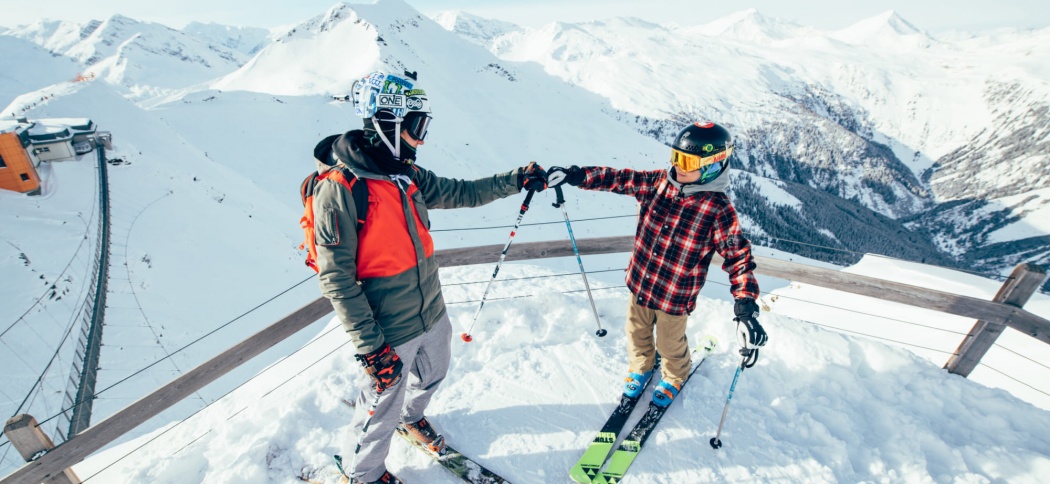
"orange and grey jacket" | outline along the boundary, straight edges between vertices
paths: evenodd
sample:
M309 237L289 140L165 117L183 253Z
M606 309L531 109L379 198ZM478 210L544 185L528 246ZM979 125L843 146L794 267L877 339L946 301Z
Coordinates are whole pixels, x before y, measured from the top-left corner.
M361 148L363 131L354 130L337 137L326 138L314 151L319 170L325 170L330 159L347 167L357 178L356 183L368 183L368 210L363 228L357 231L357 210L351 193L338 182L327 181L318 185L314 194L315 231L320 287L323 295L329 299L359 354L370 353L386 343L395 346L408 341L428 330L445 315L446 308L442 297L430 228L428 210L479 206L518 193L517 180L520 169L473 181L443 178L414 164L400 184L379 172L375 164Z

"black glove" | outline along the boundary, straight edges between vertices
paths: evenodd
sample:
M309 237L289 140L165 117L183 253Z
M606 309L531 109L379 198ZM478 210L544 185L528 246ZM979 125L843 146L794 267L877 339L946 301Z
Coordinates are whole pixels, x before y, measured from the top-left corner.
M545 170L534 161L523 167L519 174L517 183L519 190L523 189L538 192L543 191L547 186L547 175Z
M547 180L548 187L553 188L564 184L568 184L574 186L578 186L583 183L585 176L584 170L578 166L573 165L567 168L557 167L552 167L547 173Z
M735 300L734 311L738 325L737 329L740 336L742 346L746 349L753 349L765 345L768 340L768 336L758 321L759 307L753 298L740 298Z
M377 393L381 393L386 389L396 384L401 380L403 364L400 358L388 344L384 344L380 349L367 354L359 354L355 356L365 369L366 373L375 380Z

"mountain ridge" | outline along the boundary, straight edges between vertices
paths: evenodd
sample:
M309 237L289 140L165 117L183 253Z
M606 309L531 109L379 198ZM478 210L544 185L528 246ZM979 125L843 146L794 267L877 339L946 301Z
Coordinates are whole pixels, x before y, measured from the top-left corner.
M693 119L715 119L732 126L745 153L738 161L746 171L787 181L803 183L846 199L855 199L875 212L913 221L907 225L938 240L955 237L977 240L951 230L943 217L922 217L942 204L1014 196L1049 186L1046 149L1050 136L1044 129L1049 85L1039 79L1044 68L1035 60L1050 58L1050 51L1039 43L1042 31L1008 34L1009 44L979 44L973 40L944 41L931 37L891 10L830 33L767 18L750 8L698 26L682 27L670 32L688 32L700 40L679 39L662 30L633 25L630 35L599 22L553 23L534 29L522 29L490 40L488 48L502 59L542 64L545 71L609 99L614 108L610 114L665 144L675 132L675 126ZM974 247L998 260L1017 260L1006 244L996 249ZM979 264L982 270L1005 273L1013 268L999 263ZM955 264L973 266L974 258L958 256ZM997 167L1001 158L1011 159L1007 173ZM1035 262L1050 265L1047 255L1040 255ZM709 64L718 68L709 70L692 67ZM938 218L941 225L923 224Z

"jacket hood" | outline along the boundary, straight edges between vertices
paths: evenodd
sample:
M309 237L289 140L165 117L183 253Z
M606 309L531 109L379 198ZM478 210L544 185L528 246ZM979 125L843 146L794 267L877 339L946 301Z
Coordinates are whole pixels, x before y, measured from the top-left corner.
M315 163L320 174L340 164L345 166L358 177L381 179L387 178L382 172L372 157L367 154L363 146L364 130L352 130L340 135L334 135L326 137L315 146L314 153Z
M720 175L713 180L705 184L683 184L677 181L675 176L674 167L668 169L667 179L673 186L680 190L686 195L691 195L704 192L717 192L726 193L730 182L730 166L728 164Z

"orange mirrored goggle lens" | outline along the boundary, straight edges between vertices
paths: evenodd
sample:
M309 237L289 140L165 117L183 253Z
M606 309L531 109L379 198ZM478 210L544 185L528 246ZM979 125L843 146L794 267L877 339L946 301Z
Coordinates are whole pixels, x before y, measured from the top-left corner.
M707 157L686 153L673 149L671 155L671 164L682 171L689 172L697 170L705 166L723 161L731 155L733 150L732 145L724 151Z

